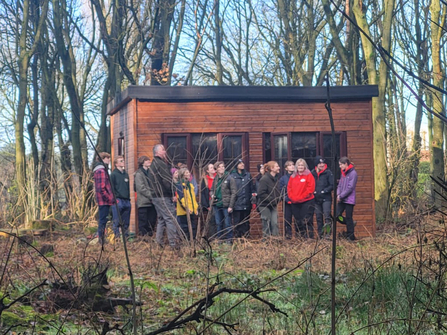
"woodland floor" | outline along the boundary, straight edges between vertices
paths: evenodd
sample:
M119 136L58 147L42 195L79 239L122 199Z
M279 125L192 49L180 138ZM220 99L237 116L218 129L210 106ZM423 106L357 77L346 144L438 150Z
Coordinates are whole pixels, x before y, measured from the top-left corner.
M280 291L283 285L288 286L296 277L316 275L327 283L325 291L330 291L331 252L332 240L296 240L286 241L275 239L266 241L240 240L231 245L214 243L207 245L184 246L180 251L158 247L154 241L137 239L126 244L134 280L137 299L142 304L137 310L139 333L150 333L163 325L187 307L205 296L211 286L254 289L264 285L268 289ZM115 308L115 313L91 312L78 308L59 308L51 303L50 289L56 283L71 283L75 286L84 285L87 277L95 274L107 267L108 281L104 295L122 298L131 298L130 278L123 243L105 244L104 249L79 230L71 229L28 240L31 245L21 243L13 238L0 237L0 298L5 298L0 307L14 303L3 311L0 326L1 333L55 333L68 334L105 333L105 322L114 325L124 333L130 333L131 305ZM442 220L431 219L420 225L397 230L379 231L376 237L351 242L341 239L337 242L336 264L338 282L348 273L361 272L363 277L372 269L396 266L410 268L419 260L418 251L424 243L424 258L437 251L427 246L445 236L445 228ZM239 325L229 332L236 334L262 333L267 334L319 334L318 325L308 326L305 307L301 321L307 326L286 324L282 321L275 325L264 324L254 327L246 325L235 316ZM280 309L287 309L289 316L293 311L281 299L286 298L284 291L280 297L270 294L264 298ZM257 302L254 307L244 304L249 313L267 315L275 314L268 308ZM316 322L325 324L325 332L330 325L328 305L321 309L314 301L311 306L327 319ZM206 325L193 323L175 333L195 334ZM236 301L231 299L212 313L214 318L223 313ZM226 333L222 327L213 326L206 334ZM49 284L29 294L29 290L46 280ZM17 302L13 300L23 295L28 297ZM315 317L312 311L310 320ZM224 297L218 302L223 304ZM239 300L248 295L241 295Z

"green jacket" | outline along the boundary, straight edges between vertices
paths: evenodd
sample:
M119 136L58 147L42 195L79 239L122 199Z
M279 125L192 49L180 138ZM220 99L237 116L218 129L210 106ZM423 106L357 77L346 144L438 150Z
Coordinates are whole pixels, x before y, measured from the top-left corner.
M226 171L222 177L217 176L214 179L211 191L213 198L213 205L220 207L229 208L233 208L235 203L237 192L237 188L235 180L229 176L229 175Z

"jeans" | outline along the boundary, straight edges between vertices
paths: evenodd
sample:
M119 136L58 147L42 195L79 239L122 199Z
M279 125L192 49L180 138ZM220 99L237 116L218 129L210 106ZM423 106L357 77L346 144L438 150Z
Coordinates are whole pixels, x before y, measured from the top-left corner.
M284 201L284 220L285 238L287 239L291 239L292 237L292 205L287 203Z
M157 227L156 232L156 238L157 242L160 246L164 246L164 234L166 230L169 243L170 246L174 248L177 247L178 241L176 210L174 203L171 198L165 197L163 198L153 198L152 202L155 207L158 217Z
M323 226L326 225L331 225L332 221L331 220L331 207L332 201L330 200L328 201L316 202L315 205L315 211L316 215L317 227L319 237L323 237Z
M155 229L157 221L157 214L156 210L154 206L149 206L147 207L142 207L138 208L138 229L139 235L143 236L147 235L149 236L153 236L155 232Z
M338 203L337 206L337 216L341 216L344 211L346 212L346 217L347 237L350 238L355 237L354 234L354 228L353 213L354 205L350 204L342 203Z
M98 207L98 229L97 233L99 239L103 239L107 222L110 209L110 205L103 205Z
M247 237L249 236L250 228L250 215L251 209L246 209L248 210L234 210L233 215L233 220L234 234L236 238L243 237Z
M261 207L260 210L261 217L263 228L262 227L263 233L263 237L272 236L277 236L279 235L278 224L278 214L277 207L272 208L266 207Z
M298 203L292 204L292 213L296 220L297 233L302 237L307 238L314 238L314 230L312 222L313 213L314 213L315 200L311 199L303 203Z
M228 213L228 208L213 206L214 213L216 222L217 232L217 237L224 240L226 239L231 240L233 236L232 225L231 220L232 222L232 217L231 213Z
M123 226L123 230L126 236L127 236L129 227L131 210L131 204L129 199L125 199L117 198L117 206L113 205L112 207L113 221L113 230L116 238L120 238L119 222L119 218L116 207L118 207L119 212L122 222Z

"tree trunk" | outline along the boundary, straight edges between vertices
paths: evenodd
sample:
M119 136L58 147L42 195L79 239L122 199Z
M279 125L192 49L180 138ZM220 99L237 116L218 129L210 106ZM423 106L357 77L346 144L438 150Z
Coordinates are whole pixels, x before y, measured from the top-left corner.
M362 34L361 36L368 76L368 84L377 84L379 89L379 96L372 101L372 120L374 129L373 136L373 144L375 187L376 215L378 219L385 219L388 207L388 186L387 173L386 150L386 130L385 107L385 97L388 73L386 65L381 61L379 68L379 77L376 68L375 52L372 45L366 37ZM391 35L391 24L394 5L394 0L385 0L384 8L383 35L382 37L383 41L382 45L388 52L390 49ZM361 29L371 36L368 23L366 17L365 9L361 0L355 0L352 7L357 23Z
M433 71L432 76L434 85L441 88L444 88L443 72L441 68L440 42L442 34L442 28L444 25L444 18L441 19L441 10L439 1L432 1L430 6L431 16L431 23L432 57ZM438 118L434 116L432 123L433 138L430 144L432 153L430 162L431 164L431 173L434 178L440 178L444 181L444 162L443 139L444 123ZM433 90L433 110L440 114L445 115L443 103L443 97L441 93ZM444 202L440 195L434 194L435 200L435 205L440 209ZM432 184L433 191L438 192L442 192L441 188L435 183Z

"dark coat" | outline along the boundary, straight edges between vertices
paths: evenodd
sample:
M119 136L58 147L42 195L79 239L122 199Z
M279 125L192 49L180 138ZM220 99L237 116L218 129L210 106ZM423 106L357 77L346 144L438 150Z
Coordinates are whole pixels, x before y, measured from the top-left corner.
M315 179L315 198L317 203L320 203L333 200L331 193L334 187L333 180L333 173L327 167L319 173L315 170L317 169L312 170L312 174Z
M220 184L222 200L222 207L227 208L233 208L235 203L237 191L236 184L234 179L230 177L228 173L225 173L222 177L216 176L213 182L212 188L211 192L215 203L216 199L215 195L219 184Z
M201 207L206 209L209 208L210 208L210 190L208 187L207 179L203 178L201 184L200 192L201 192L200 198L201 206Z
M263 177L260 179L259 183L257 197L258 195L258 205L260 208L264 207L275 208L281 200L281 195L279 187L279 180L278 176L273 177L270 173L265 173Z
M116 197L116 198L130 200L130 196L129 177L128 173L125 170L121 171L119 169L115 168L112 172L110 177L113 190L114 190Z
M151 192L154 198L158 198L167 197L172 198L174 193L173 187L172 176L170 169L168 165L161 157L155 156L150 166L148 175L149 177Z
M135 172L134 179L134 189L137 194L137 207L140 208L148 207L152 206L152 195L149 184L148 171L145 171L143 167L141 167Z
M235 180L237 190L237 194L236 199L234 206L234 210L247 210L251 208L251 202L252 194L255 193L254 187L252 179L251 174L245 170L240 174L235 170L231 173L230 177Z
M279 181L279 185L281 192L281 196L284 200L287 203L291 202L287 194L287 187L290 177L293 174L291 173L286 172L286 174L281 177Z

